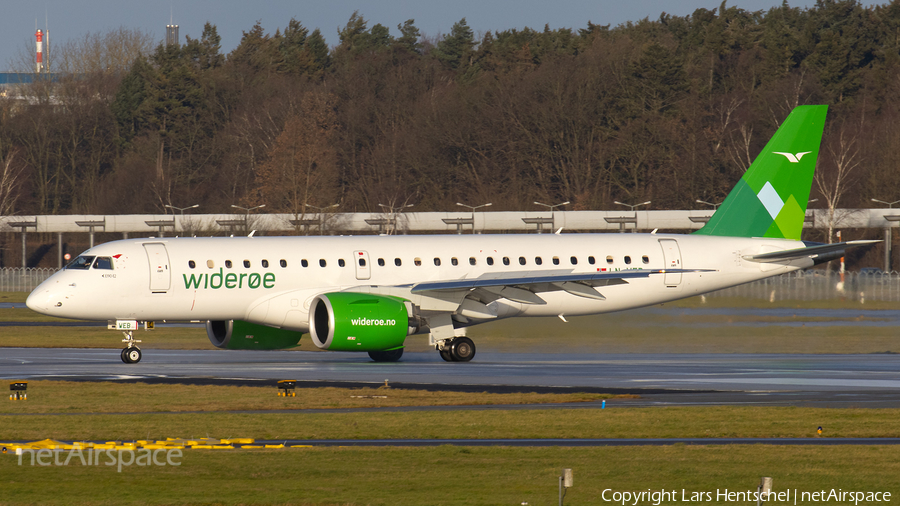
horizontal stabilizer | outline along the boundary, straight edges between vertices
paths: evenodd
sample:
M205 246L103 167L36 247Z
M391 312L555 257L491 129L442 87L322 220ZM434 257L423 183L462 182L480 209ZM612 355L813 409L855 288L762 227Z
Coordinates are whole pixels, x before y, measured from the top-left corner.
M743 259L754 262L767 263L785 262L797 259L807 258L816 259L823 256L829 256L831 259L842 254L847 248L881 242L880 240L856 240L830 244L807 243L809 246L802 248L767 253L755 255L749 255L743 256Z

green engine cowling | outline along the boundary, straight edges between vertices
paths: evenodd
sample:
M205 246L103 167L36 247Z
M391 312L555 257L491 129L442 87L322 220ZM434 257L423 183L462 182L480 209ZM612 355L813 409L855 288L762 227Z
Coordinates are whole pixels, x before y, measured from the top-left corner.
M226 321L207 321L206 326L207 333L211 343L218 348L237 350L270 350L290 348L296 346L302 336L301 332L292 331L235 320Z
M382 351L400 349L408 335L415 333L417 326L413 313L412 302L396 297L347 292L335 292L318 295L314 298L310 307L310 334L313 342L318 348L336 351Z

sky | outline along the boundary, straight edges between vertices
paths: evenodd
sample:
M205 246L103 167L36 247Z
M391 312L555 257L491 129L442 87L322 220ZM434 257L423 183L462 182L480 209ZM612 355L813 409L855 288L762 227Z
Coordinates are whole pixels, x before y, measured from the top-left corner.
M258 20L269 34L286 26L293 16L309 29L319 28L330 45L338 43L337 32L357 9L370 26L379 23L391 29L393 35L399 35L396 26L411 17L424 35L433 36L449 32L454 23L464 18L476 34L528 27L540 30L547 24L552 28L584 28L588 23L616 25L645 18L656 19L664 11L674 15L688 15L698 8L717 9L722 0L367 0L138 0L34 0L28 1L4 0L0 21L0 70L8 70L25 55L33 54L35 26L42 29L49 28L51 40L56 44L88 33L105 32L122 26L150 33L161 41L171 18L180 28L181 41L186 34L199 39L205 21L216 25L226 54L237 46L244 31L248 31ZM733 0L727 3L750 11L765 10L781 4L783 0ZM815 4L814 0L790 1L790 6L805 7Z

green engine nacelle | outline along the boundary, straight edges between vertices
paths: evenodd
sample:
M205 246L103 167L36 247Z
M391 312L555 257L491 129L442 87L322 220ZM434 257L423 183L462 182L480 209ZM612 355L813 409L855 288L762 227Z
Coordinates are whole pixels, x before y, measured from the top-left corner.
M405 338L416 331L416 324L413 315L412 304L408 301L395 297L347 292L336 292L318 295L313 300L310 307L310 333L313 343L321 349L340 351L384 351L402 348Z
M289 348L296 346L303 333L255 324L237 320L229 320L227 321L207 321L206 330L211 343L218 348L237 350L269 350Z

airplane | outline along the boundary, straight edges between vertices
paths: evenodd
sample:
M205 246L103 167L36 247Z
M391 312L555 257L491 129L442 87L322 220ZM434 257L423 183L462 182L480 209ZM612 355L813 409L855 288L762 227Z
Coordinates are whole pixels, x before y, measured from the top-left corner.
M27 298L26 305L39 313L57 317L106 321L125 335L121 358L124 363L138 363L143 355L133 334L141 324L150 329L155 321L205 321L209 341L219 349L262 350L294 348L306 332L315 346L325 350L367 352L371 360L389 362L400 360L408 335L428 333L429 342L446 362L469 362L477 350L465 330L470 326L499 319L523 316L571 316L607 313L672 301L802 269L842 256L846 248L879 241L852 241L829 244L802 242L800 238L828 106L799 106L792 111L705 226L691 234L636 233L632 234L564 234L372 236L151 238L119 240L94 246L38 286Z

